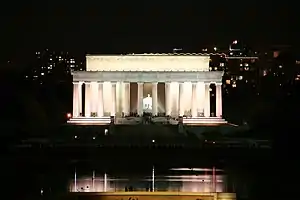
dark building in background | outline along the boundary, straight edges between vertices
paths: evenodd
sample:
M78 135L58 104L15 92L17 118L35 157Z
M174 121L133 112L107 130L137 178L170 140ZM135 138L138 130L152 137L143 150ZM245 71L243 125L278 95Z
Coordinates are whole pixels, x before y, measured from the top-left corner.
M249 47L247 47L243 44L237 41L233 41L233 43L229 45L229 47L226 58L226 65L224 77L226 88L228 93L231 88L246 88L252 90L256 88L258 84L259 70L259 57L257 56L257 52L252 51Z
M262 94L274 96L272 95L284 95L289 94L292 89L299 84L300 78L300 67L299 58L297 53L295 49L290 46L273 46L270 50L261 55L262 65L261 63L260 78L260 82L261 90Z
M53 51L46 49L42 51L36 51L29 61L29 66L27 71L25 75L25 79L27 80L39 82L41 85L45 82L50 79L53 81L66 81L66 77L70 76L72 71L81 71L85 69L85 64L83 59L79 59L71 55L67 52L57 51Z
M45 113L48 118L49 123L58 124L64 123L67 119L66 116L72 109L72 91L73 89L71 72L77 70L75 71L80 71L85 70L85 64L84 57L77 57L73 55L68 52L58 51L52 51L48 49L43 50L34 52L30 58L29 56L27 62L24 61L23 65L26 65L26 69L23 75L25 80L25 84L41 107L41 112Z

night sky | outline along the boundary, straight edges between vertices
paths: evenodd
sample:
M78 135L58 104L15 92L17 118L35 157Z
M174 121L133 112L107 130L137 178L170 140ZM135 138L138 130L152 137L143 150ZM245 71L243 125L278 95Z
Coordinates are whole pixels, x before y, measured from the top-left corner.
M12 1L2 5L1 32L2 58L20 56L20 52L24 55L39 48L49 48L72 51L76 53L95 53L148 52L170 52L173 47L182 47L191 52L199 51L204 44L213 44L224 45L235 39L241 39L253 46L261 48L269 44L295 44L300 31L298 26L300 19L296 6L278 1L258 3L254 1L233 1L237 3L229 3L225 1L214 1L209 3L200 1L193 4L189 4L179 1L174 4L167 3L159 4L148 1L140 1L139 5L122 1L116 1L108 3L103 1L95 1L87 3L87 1L29 1L25 3Z

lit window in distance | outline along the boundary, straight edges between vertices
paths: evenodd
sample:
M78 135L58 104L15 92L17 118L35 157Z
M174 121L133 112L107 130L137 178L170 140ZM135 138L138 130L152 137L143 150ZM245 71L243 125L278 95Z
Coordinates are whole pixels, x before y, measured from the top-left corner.
M108 133L108 129L105 129L104 134L107 135Z
M236 82L233 82L232 85L233 88L237 87Z

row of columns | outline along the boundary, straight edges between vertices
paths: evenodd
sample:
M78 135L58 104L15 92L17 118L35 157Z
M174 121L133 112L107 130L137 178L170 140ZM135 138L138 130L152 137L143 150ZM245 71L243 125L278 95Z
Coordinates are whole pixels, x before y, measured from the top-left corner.
M101 117L104 116L103 84L103 82L85 82L85 117L90 117L92 112L97 112L97 116ZM79 117L82 112L82 82L74 82L73 99L73 117ZM122 111L125 115L130 113L130 82L124 82L124 99L122 99ZM171 97L172 99L170 82L165 82L165 111L166 115L171 115L172 106ZM144 96L143 92L144 88L144 83L138 81L137 102L137 111L138 115L143 115L143 102ZM210 83L205 83L204 96L204 117L210 117ZM222 117L222 91L221 84L216 84L216 117ZM192 85L191 108L191 113L192 117L197 117L197 99L196 101L197 93L197 83L193 81ZM158 83L154 82L152 85L152 114L157 116L158 112L158 102L157 87ZM179 98L178 100L179 116L184 116L184 110L183 106L188 97L183 97L184 83L180 81L179 86ZM116 116L116 82L111 82L111 98L112 102L111 107L111 116Z

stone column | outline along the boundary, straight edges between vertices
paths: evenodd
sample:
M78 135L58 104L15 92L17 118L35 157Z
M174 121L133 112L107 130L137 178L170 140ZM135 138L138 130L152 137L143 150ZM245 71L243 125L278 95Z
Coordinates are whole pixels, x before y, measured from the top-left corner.
M138 115L142 116L143 112L143 89L144 83L139 82L137 83L138 85L138 90L137 99L138 97L137 102L137 109Z
M79 115L79 82L73 82L73 117L78 117Z
M85 117L90 117L91 115L91 83L89 82L85 82Z
M128 116L130 112L130 83L128 82L124 82L124 98L122 102L123 102L123 111L126 117L127 114Z
M216 117L222 117L222 83L217 83L216 86Z
M179 116L183 116L184 114L184 109L183 104L184 100L183 93L184 84L183 82L179 82Z
M192 117L197 117L197 103L196 99L197 95L197 89L196 91L197 87L197 83L196 82L192 82L192 95L191 102L192 100L191 105L192 105L191 110Z
M158 114L158 100L157 87L158 83L157 82L153 82L155 83L152 83L152 115L155 116Z
M203 116L206 116L204 115L205 105L205 84L204 82L200 82L196 85L198 86L197 89L198 92L197 97L198 95L197 104L197 109L198 111L196 112L201 113L201 117L203 113Z
M171 92L170 87L171 87L170 84L171 84L170 82L166 82L165 85L165 112L166 116L170 116L171 114L171 97L170 90Z
M80 82L79 81L78 92L78 99L79 97L78 102L79 105L78 106L79 116L83 116L82 105L82 84L84 83Z
M113 117L117 116L116 115L116 82L111 82L111 90L112 94L111 95L112 99L111 97L112 100L111 107L112 105L111 110L111 114L109 114Z
M97 103L98 101L97 112L97 116L99 117L103 117L104 115L104 108L103 93L103 82L98 82L98 96Z
M91 109L90 111L93 113L96 113L97 112L98 102L98 86L97 82L91 82L91 91L90 89L91 95L90 93L91 97L91 103L90 101L91 107L90 105Z
M205 94L204 109L204 116L206 117L210 117L210 83L205 83Z

